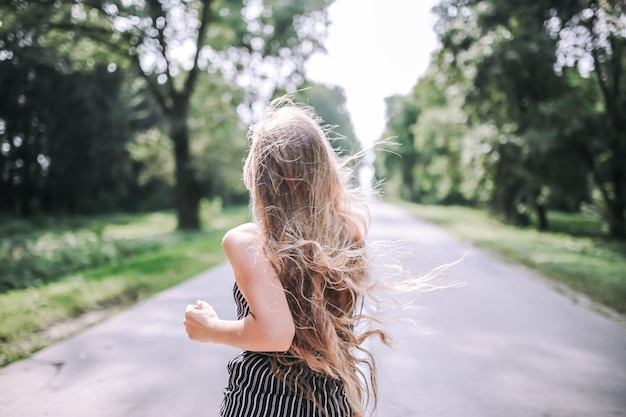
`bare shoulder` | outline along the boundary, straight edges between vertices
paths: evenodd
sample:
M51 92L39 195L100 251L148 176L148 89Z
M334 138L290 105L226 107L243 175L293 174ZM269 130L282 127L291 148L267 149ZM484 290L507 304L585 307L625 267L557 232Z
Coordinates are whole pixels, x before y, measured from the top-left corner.
M235 274L235 276L245 297L246 288L245 285L254 277L265 277L272 279L277 276L262 248L262 240L261 229L257 224L251 223L246 223L229 230L221 241Z
M249 269L254 268L255 264L263 259L261 247L261 230L259 226L253 223L246 223L229 230L225 235L222 241L223 247L234 269L238 270L243 269Z
M224 236L222 240L222 244L226 251L238 248L243 249L258 242L261 236L261 231L259 226L254 223L245 223L229 230Z

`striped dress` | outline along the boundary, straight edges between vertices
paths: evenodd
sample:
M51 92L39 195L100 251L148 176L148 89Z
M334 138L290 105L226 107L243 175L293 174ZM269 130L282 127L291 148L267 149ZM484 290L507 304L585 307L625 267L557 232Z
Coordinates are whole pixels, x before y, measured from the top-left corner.
M312 394L318 405L311 401L310 395L295 387L289 387L278 377L272 371L270 361L271 353L263 353L244 351L228 363L229 380L228 385L224 391L224 398L220 407L220 417L351 417L350 408L347 401L343 384L339 381L306 369L298 378L306 378L306 386L311 387ZM249 306L235 283L234 292L238 320L249 314Z

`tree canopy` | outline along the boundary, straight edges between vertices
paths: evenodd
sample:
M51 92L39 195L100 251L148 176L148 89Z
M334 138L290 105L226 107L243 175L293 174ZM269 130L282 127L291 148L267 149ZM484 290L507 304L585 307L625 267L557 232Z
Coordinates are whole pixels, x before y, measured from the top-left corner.
M605 220L612 236L626 236L626 145L626 82L624 77L626 36L626 17L623 3L611 1L588 1L564 0L551 3L495 0L441 0L434 10L439 18L435 28L442 46L433 56L430 69L409 96L389 99L387 135L396 136L401 144L399 153L403 156L404 195L416 201L485 204L506 220L521 225L528 224L530 214L534 212L540 228L548 228L546 210L553 208L564 210L595 209ZM392 166L394 162L388 161L378 167Z
M18 76L27 79L33 66L46 65L61 76L95 72L97 68L106 68L102 75L126 82L132 91L148 95L149 106L143 112L151 123L142 127L166 132L173 157L173 183L175 187L179 227L186 229L199 228L198 205L200 199L216 191L221 186L206 178L221 174L207 170L206 166L219 167L219 164L199 164L194 160L195 151L214 155L201 160L219 160L219 153L230 152L222 146L226 137L241 131L236 120L250 121L256 110L257 102L270 99L276 89L294 89L304 81L304 63L312 53L321 48L328 22L326 9L332 0L295 1L261 0L234 1L218 0L148 0L142 3L123 0L95 1L85 0L59 1L11 0L0 4L2 23L0 30L0 63L20 72ZM20 163L13 156L16 148L13 131L18 122L8 114L1 114L4 186L11 182ZM226 122L222 124L208 122L203 126L213 131L201 133L195 130L198 117L193 115L194 96L202 82L216 87L218 96L202 116ZM146 161L146 147L136 143L129 148L120 146L127 161L129 152ZM61 160L52 160L43 147L33 158L50 161L51 173ZM211 146L194 144L192 136L213 137ZM134 113L109 101L109 109L127 116ZM143 136L143 144L159 141L155 130ZM133 136L130 131L117 134L116 139L129 141ZM107 92L94 92L90 97L114 94L115 88ZM87 126L94 124L82 115ZM32 169L43 170L38 162ZM68 111L64 104L58 112ZM108 117L100 107L101 117ZM112 125L125 126L117 120ZM226 104L227 113L219 107Z

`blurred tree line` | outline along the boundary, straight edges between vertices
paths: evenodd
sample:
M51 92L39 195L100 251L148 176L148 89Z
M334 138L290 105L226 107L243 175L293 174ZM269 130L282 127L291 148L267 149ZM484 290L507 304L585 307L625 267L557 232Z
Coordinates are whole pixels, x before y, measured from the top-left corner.
M226 202L246 202L247 194L240 181L242 160L247 147L245 129L272 96L305 86L304 64L311 54L322 48L328 23L326 9L333 0L291 1L275 0L149 0L138 2L123 0L0 0L0 211L12 215L27 216L43 213L87 213L122 210L148 210L176 207L180 229L197 229L200 225L198 209L201 198L221 197ZM354 139L341 88L310 84L311 89L298 92L298 98L317 106L320 114L331 124L338 118L346 136ZM349 148L349 143L337 142L337 147Z
M395 136L397 144L379 158L377 171L401 197L413 201L432 204L460 204L489 207L492 212L515 225L529 225L532 216L540 229L549 229L547 211L553 209L576 212L582 209L594 212L603 218L611 236L626 238L626 5L618 0L559 0L531 2L519 0L442 0L433 10L439 18L435 28L442 46L433 55L429 69L408 95L388 97L386 137Z

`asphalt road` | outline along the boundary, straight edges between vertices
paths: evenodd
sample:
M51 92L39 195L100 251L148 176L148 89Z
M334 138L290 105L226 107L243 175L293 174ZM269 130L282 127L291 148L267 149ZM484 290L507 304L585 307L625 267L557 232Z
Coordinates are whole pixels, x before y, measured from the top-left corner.
M444 289L409 298L401 296L400 301L420 308L402 313L416 322L417 326L397 323L388 327L399 343L396 351L374 342L371 346L378 356L380 399L377 416L523 417L604 417L626 416L626 326L622 319L601 314L582 298L555 290L545 279L518 266L507 264L481 251L458 242L436 228L408 216L392 206L377 206L372 231L373 239L403 240L404 255L398 255L409 270L418 275L437 265L466 257L460 264L447 271L443 282L463 282L459 288ZM238 351L226 347L188 342L182 324L184 307L199 298L209 300L224 319L234 317L232 294L233 277L228 265L220 265L28 359L0 369L0 416L14 417L67 416L109 417L216 416L227 375L225 365Z

